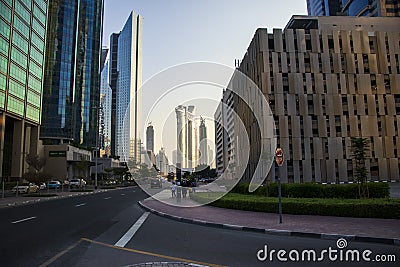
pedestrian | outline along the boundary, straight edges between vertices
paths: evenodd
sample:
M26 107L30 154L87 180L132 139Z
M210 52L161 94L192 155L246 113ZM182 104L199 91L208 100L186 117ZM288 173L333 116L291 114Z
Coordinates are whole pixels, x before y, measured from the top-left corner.
M187 192L187 187L182 187L182 192L183 198L186 198Z
M171 195L172 198L176 197L176 186L174 182L173 181L171 188L172 197Z

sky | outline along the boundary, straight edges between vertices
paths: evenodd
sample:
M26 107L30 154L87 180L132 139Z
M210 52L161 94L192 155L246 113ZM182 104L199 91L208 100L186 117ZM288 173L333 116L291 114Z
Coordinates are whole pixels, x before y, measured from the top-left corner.
M109 47L109 37L112 33L121 31L132 9L144 18L142 46L143 52L143 83L161 71L179 64L200 61L213 62L229 66L233 68L235 59L242 59L257 28L268 28L269 33L274 28L284 28L292 15L306 15L306 0L210 0L105 0L103 32L103 47ZM161 145L166 147L168 151L173 151L173 145L161 140L161 136L166 134L157 133L160 125L154 125L156 138L155 143L155 150L159 150ZM200 110L198 114L207 117L212 117L216 107L212 105ZM213 139L212 123L207 124L209 138ZM216 104L222 92L218 92L209 97L214 99ZM154 123L158 119L154 117L149 119ZM171 134L167 140L176 140ZM176 125L170 129L176 130Z

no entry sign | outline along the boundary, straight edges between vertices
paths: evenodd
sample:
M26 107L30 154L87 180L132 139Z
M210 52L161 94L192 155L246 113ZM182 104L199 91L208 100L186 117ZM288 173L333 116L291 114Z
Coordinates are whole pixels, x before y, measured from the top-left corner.
M281 148L277 148L276 151L275 156L276 162L278 166L282 166L284 161L284 154L282 149Z

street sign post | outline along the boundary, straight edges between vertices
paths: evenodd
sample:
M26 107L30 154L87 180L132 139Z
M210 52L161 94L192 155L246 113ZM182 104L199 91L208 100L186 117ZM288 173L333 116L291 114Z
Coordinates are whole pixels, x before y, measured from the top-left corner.
M282 223L282 202L281 198L282 198L281 193L281 189L280 170L280 166L282 166L284 161L284 154L282 148L277 148L276 150L275 157L276 163L278 167L277 166L278 183L278 187L279 211L279 219L280 219L279 223Z

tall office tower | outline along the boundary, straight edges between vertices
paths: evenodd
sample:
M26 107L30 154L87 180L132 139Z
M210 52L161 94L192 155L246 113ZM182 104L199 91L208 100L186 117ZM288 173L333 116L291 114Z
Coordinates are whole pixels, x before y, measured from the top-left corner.
M200 118L199 135L200 142L199 147L199 165L208 165L209 163L209 158L208 160L209 152L209 146L207 142L207 129L205 124L205 120L202 118Z
M41 103L43 88L43 78L47 20L48 4L47 0L19 1L10 1L0 0L0 7L0 177L21 177L24 171L25 155L38 153L39 127L42 120Z
M146 147L147 151L152 151L154 154L154 129L152 125L151 124L147 127L146 132Z
M269 104L275 119L278 145L284 149L285 160L280 172L283 182L341 182L356 181L355 170L350 149L352 137L367 138L370 142L366 166L369 180L399 180L400 146L399 134L400 110L400 74L399 65L400 17L341 17L339 21L336 17L319 17L293 16L284 30L274 28L273 33L268 33L267 29L258 29L255 34L239 67L261 90ZM249 166L255 166L262 155L255 153L260 146L260 142L250 116L252 112L247 105L235 103L236 112L240 117L249 133L250 141L250 151ZM255 170L250 168L243 179L250 179ZM275 177L275 171L273 167L268 175L272 181Z
M400 0L342 0L342 11L345 15L350 16L371 16L369 17L391 16L389 17L396 16L396 17L400 16Z
M136 163L140 162L141 139L140 135L141 105L141 96L139 90L142 84L142 26L143 18L132 10L122 30L119 34L118 40L116 98L116 139L117 155L122 157L124 161L132 160Z
M160 170L160 174L163 175L164 175L168 174L169 170L169 163L168 159L166 155L165 148L161 148L158 154L156 155L155 160L156 167Z
M341 12L341 1L343 0L307 0L307 7L308 15L311 16L335 16L340 14L337 14Z
M118 41L119 33L113 33L110 37L110 41L109 64L109 85L112 91L112 100L111 123L111 155L117 155L116 146L116 115L117 83L118 74L117 70L118 56Z
M102 32L103 0L49 0L49 20L46 47L46 63L44 79L43 102L43 120L40 137L45 144L74 143L89 147L95 146L98 129L97 113L99 104L100 90L100 63Z
M101 109L99 111L100 116L99 117L99 141L100 153L101 155L105 154L109 156L111 155L111 126L112 118L111 120L112 108L112 91L109 85L108 80L109 60L105 59L101 74L100 102ZM103 56L105 52L109 50L108 49L103 49ZM106 59L108 54L105 54Z
M184 106L180 105L175 109L177 121L177 162L181 168L194 168L198 165L196 164L197 158L197 129L195 119L195 106Z

